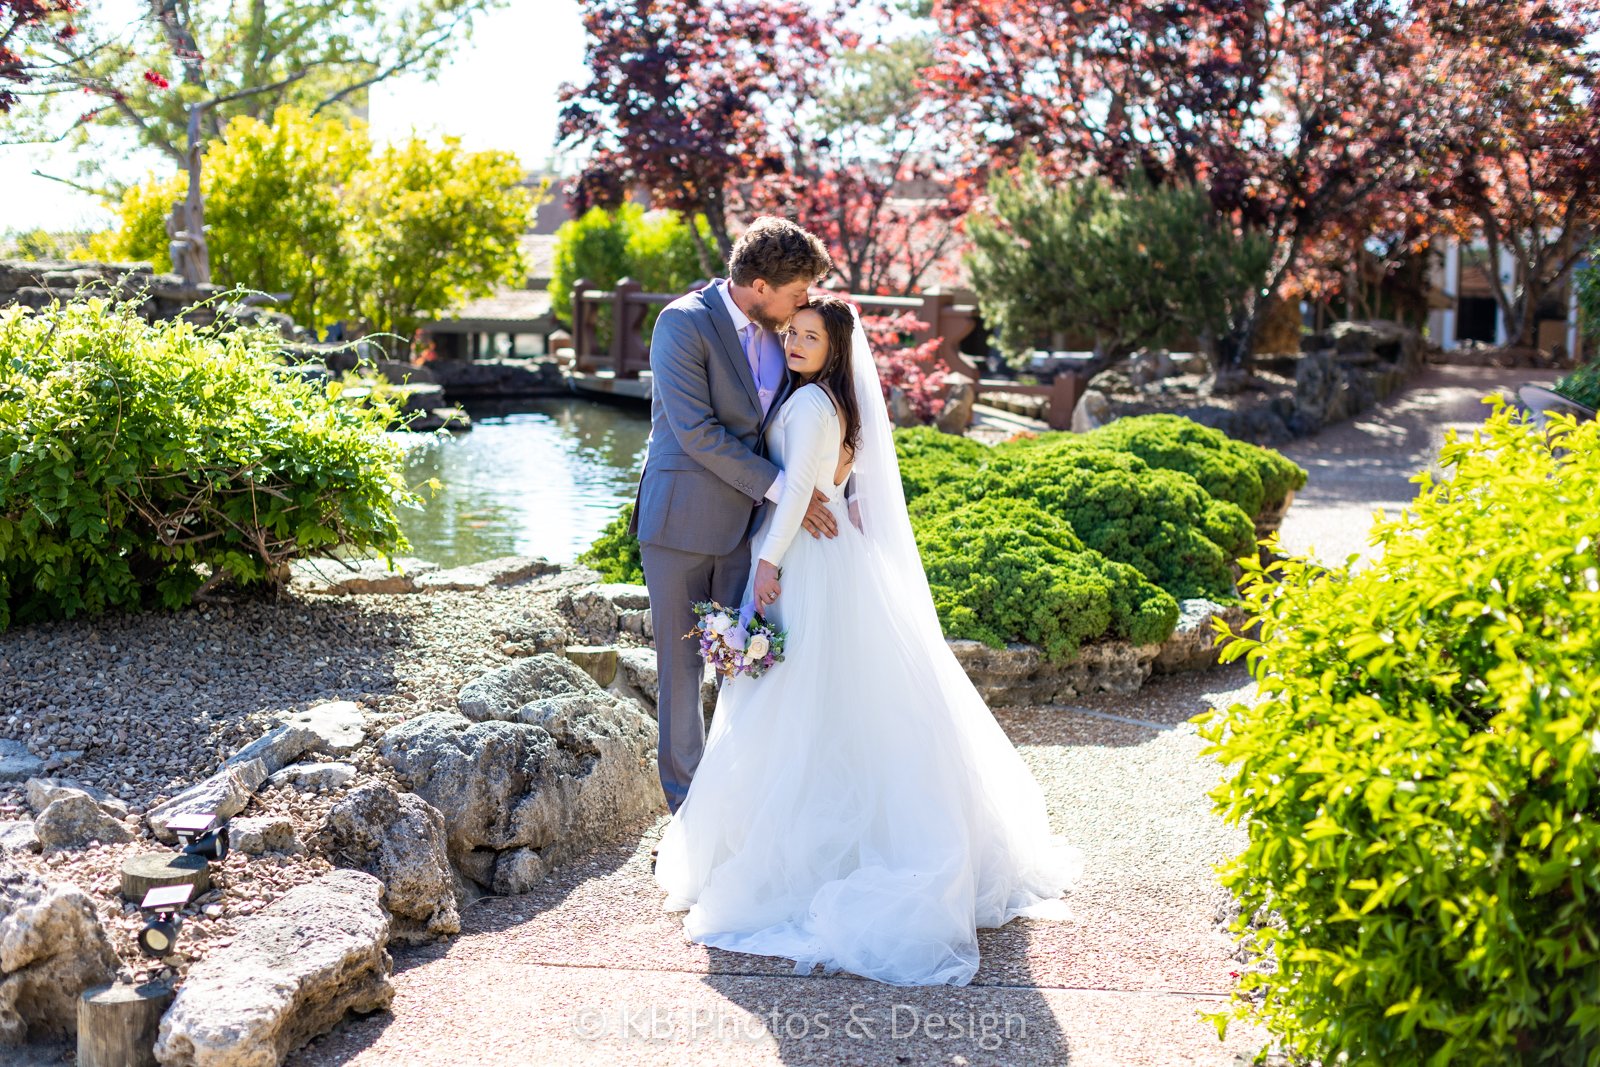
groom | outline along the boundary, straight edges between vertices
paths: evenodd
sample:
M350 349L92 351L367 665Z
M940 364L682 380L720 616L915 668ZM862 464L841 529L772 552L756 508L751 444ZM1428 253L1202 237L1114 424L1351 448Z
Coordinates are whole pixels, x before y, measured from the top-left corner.
M703 668L696 640L684 638L694 625L693 603L710 599L737 609L750 569L749 543L765 502L779 500L784 474L765 456L764 431L791 386L779 331L807 301L807 290L833 269L823 242L788 220L763 216L740 236L728 260L729 276L674 301L661 312L651 337L652 427L630 531L638 537L651 606L658 670L659 775L670 811L675 813L684 799L706 743L700 692ZM837 536L837 523L818 490L803 524L815 536Z

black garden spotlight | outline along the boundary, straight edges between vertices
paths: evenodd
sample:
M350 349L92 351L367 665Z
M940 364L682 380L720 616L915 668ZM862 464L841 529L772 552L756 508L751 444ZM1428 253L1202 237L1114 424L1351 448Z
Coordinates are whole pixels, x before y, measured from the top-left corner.
M209 861L220 861L227 855L229 848L229 833L227 819L218 821L214 812L198 812L194 813L180 813L169 820L166 825L178 838L181 851L185 854L201 856Z
M152 913L138 934L137 939L142 952L150 957L161 958L172 953L182 921L177 911L189 902L194 890L193 884L184 884L154 887L147 892L140 905L141 909Z

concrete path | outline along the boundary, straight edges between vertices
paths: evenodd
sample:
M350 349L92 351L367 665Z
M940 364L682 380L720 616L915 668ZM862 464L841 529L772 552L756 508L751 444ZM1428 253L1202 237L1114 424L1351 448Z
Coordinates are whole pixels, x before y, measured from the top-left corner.
M468 909L463 936L447 944L398 952L394 1010L346 1024L291 1059L296 1065L550 1064L966 1064L1114 1066L1234 1065L1266 1044L1262 1031L1234 1025L1223 1043L1199 1013L1221 1009L1239 966L1219 925L1227 898L1214 883L1213 865L1242 848L1242 835L1213 816L1206 794L1221 777L1186 719L1210 706L1251 698L1253 688L1238 665L1206 673L1154 680L1133 698L1097 697L1069 707L997 710L997 715L1046 791L1055 828L1086 850L1088 872L1072 899L1073 922L1018 921L982 935L983 967L968 988L900 989L845 976L797 977L784 962L703 948L683 939L679 916L663 913L647 855L665 820L625 830L616 843L522 897L485 899ZM1418 383L1382 409L1286 449L1312 476L1283 524L1286 544L1331 559L1363 550L1373 508L1395 509L1413 496L1409 476L1429 465L1446 428L1480 420L1482 394L1553 374L1441 367L1428 369Z
M1414 497L1418 488L1409 478L1425 469L1438 469L1434 461L1449 429L1467 433L1490 413L1482 398L1498 391L1514 398L1517 386L1528 382L1549 385L1561 375L1560 371L1439 366L1428 366L1412 385L1381 407L1280 449L1308 471L1308 483L1297 495L1281 528L1284 545L1296 554L1309 554L1327 563L1341 563L1350 553L1365 553L1373 512L1381 508L1392 516Z

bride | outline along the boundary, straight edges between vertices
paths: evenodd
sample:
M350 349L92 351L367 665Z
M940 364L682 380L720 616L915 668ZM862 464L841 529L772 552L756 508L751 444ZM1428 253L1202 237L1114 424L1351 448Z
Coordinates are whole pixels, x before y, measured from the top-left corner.
M724 949L793 959L797 973L845 971L895 985L968 984L979 966L976 928L1001 926L1015 916L1064 918L1063 890L1079 875L1080 853L1051 835L1041 789L946 646L912 535L879 378L859 318L847 302L824 296L796 313L787 338L787 362L799 384L768 428L769 456L787 472L783 493L751 540L756 560L745 593L787 637L785 660L763 675L725 680L692 786L662 836L654 875L693 941ZM815 488L842 520L837 539L795 537ZM842 488L853 473L858 491L848 509L841 508Z

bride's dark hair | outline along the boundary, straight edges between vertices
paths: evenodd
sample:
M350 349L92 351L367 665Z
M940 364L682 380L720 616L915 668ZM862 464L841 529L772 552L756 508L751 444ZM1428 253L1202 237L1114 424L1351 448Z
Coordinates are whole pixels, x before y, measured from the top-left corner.
M843 415L842 440L853 456L859 449L862 420L854 389L852 364L854 320L851 305L837 296L812 297L805 309L816 312L823 321L828 345L827 361L821 370L811 381L824 386L836 400Z

